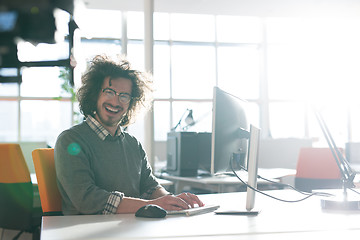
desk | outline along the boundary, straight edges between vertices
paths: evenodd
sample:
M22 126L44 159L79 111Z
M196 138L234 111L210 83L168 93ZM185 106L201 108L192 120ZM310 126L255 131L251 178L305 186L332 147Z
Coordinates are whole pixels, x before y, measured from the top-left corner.
M186 187L195 188L208 191L215 193L233 192L246 190L246 186L239 181L236 177L232 176L222 175L218 176L198 177L187 177L175 176L167 174L162 174L158 177L172 181L174 184L174 193L178 194L184 191ZM259 175L271 180L275 181L281 181L281 178L291 175L295 175L296 170L290 169L283 169L275 168L273 169L259 169L258 171ZM270 189L279 188L278 186L274 186L274 184L260 179L258 179L258 189ZM240 171L239 174L240 178L247 182L247 173L244 171Z
M323 211L320 206L320 197L314 197L298 203L286 203L277 201L257 193L255 207L261 209L259 216L219 215L210 213L188 217L184 216L168 216L163 219L155 219L137 218L132 214L73 216L49 216L43 217L41 236L41 240L52 240L91 239L176 239L184 240L193 239L211 239L227 240L234 239L255 239L259 240L266 239L327 239L342 239L349 237L348 239L358 239L360 235L360 212L343 213L339 212ZM222 208L241 208L245 207L246 192L229 193L198 195L207 204L220 204ZM286 199L299 199L302 195L289 190L266 191L274 196Z

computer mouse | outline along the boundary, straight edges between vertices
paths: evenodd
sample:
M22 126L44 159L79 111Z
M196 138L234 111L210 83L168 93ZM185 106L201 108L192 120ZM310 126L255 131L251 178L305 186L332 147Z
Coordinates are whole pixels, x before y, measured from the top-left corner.
M150 204L139 208L135 214L136 217L154 218L163 218L167 215L167 211L161 207L156 205Z

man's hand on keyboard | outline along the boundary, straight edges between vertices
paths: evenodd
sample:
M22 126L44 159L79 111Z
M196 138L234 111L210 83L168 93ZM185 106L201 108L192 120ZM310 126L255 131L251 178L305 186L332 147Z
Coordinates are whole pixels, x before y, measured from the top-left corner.
M154 204L159 206L169 211L169 210L173 211L174 210L181 210L185 209L192 208L197 204L199 206L204 206L203 202L195 195L190 193L182 193L178 195L169 195L163 196L153 200L149 201L149 204Z
M182 193L176 196L182 199L192 208L193 208L196 203L199 207L204 206L203 202L195 195L190 193L185 193L187 192L183 193Z

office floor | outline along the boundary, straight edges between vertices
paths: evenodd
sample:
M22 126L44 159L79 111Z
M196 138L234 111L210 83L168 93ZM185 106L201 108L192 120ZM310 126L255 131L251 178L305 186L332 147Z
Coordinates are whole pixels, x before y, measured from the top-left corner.
M20 232L15 230L2 229L0 227L0 240L11 240ZM22 233L18 240L31 240L32 238L32 234L28 233Z

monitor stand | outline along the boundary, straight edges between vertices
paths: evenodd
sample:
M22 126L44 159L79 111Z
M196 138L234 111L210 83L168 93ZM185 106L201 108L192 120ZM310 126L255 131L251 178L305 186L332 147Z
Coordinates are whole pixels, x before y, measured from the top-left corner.
M260 129L254 126L255 125L250 125L250 136L248 148L248 166L247 170L248 174L248 179L246 197L246 210L239 210L241 211L235 210L236 211L230 210L220 210L215 212L216 214L247 215L256 215L261 211L254 209L255 201L255 193L257 189L258 155L259 145L260 133Z
M249 211L247 210L219 210L215 211L216 214L221 215L242 215L255 216L259 214L260 210L253 209Z

